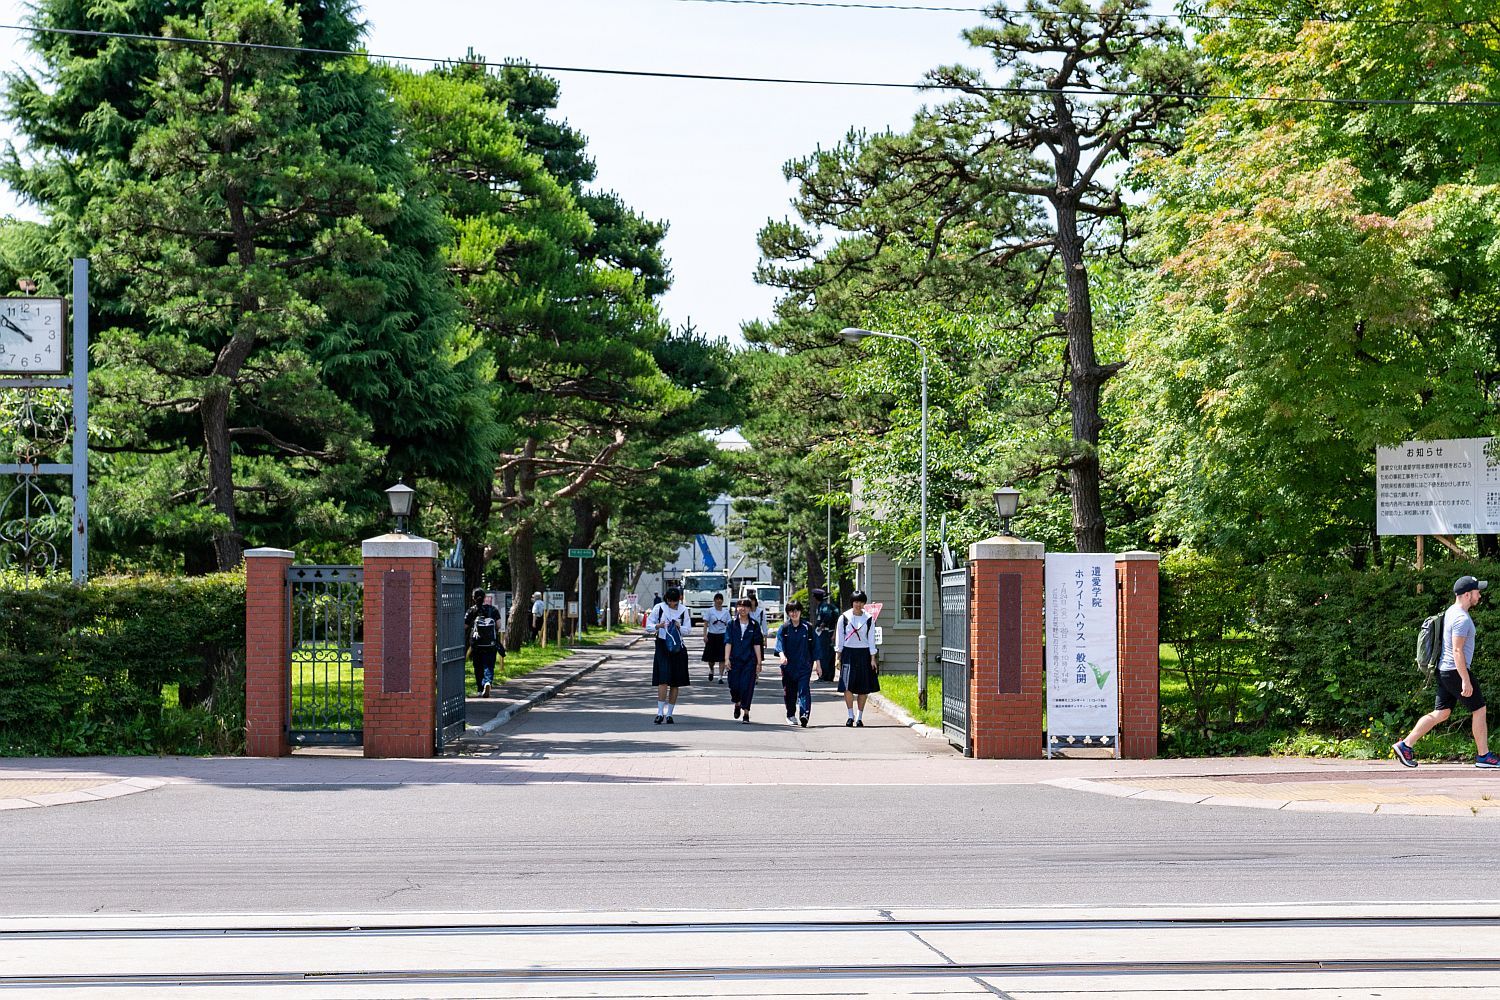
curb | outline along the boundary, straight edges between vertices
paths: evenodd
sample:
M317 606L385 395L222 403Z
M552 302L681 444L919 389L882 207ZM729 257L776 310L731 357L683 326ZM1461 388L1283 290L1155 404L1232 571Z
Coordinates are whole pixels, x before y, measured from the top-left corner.
M903 708L876 692L870 695L868 700L878 710L911 729L923 738L947 741L942 731L918 721Z
M591 673L610 659L612 654L607 653L586 664L550 685L536 692L517 704L501 710L495 717L479 726L467 728L465 737L487 735L510 721L517 716L554 697L564 689L583 677Z
M1149 789L1114 780L1108 781L1065 777L1043 781L1038 784L1118 798L1195 805L1263 809L1269 811L1357 814L1362 815L1397 815L1411 817L1468 817L1474 819L1500 819L1500 808L1469 809L1465 807L1436 804L1425 805L1400 803L1350 802L1312 799L1284 800L1267 797L1213 795L1207 793Z
M132 777L83 789L67 791L43 793L24 797L0 798L0 811L35 808L102 800L138 793L166 785L166 781L161 779Z

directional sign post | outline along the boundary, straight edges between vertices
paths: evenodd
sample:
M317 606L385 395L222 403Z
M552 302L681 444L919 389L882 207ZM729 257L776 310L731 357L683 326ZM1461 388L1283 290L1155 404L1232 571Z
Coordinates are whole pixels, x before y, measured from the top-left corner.
M583 559L591 559L595 557L595 550L590 548L569 548L568 557L578 559L578 596L577 635L581 637L584 630L584 617L583 586L584 582L583 565Z

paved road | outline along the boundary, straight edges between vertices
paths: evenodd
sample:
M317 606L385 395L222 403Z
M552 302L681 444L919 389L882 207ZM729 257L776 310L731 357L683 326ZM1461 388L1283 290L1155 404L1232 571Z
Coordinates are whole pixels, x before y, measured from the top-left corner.
M726 720L719 688L694 687L675 727L653 727L641 653L609 665L577 689L509 726L479 752L500 755L434 765L496 778L496 782L382 784L400 763L335 759L339 784L170 784L144 793L82 804L0 813L0 914L279 912L395 910L578 910L699 907L1108 905L1149 903L1500 898L1500 864L1484 831L1454 819L1298 814L1114 798L1038 784L944 785L964 769L999 762L964 762L943 746L872 717L866 730L845 730L823 694L808 731L775 724L740 726ZM289 776L315 762L225 762L228 769ZM648 768L693 768L698 782L643 776ZM859 778L859 784L808 784L823 772ZM799 774L800 785L774 784L782 772ZM1037 763L1024 773L1057 774Z

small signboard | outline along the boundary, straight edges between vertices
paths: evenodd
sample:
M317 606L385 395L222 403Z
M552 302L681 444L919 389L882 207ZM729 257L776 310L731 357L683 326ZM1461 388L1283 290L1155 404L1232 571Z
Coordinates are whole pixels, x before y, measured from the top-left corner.
M1447 535L1500 533L1500 448L1492 437L1409 442L1395 447L1377 449L1377 499L1376 526L1378 535Z
M559 591L550 591L544 593L544 607L546 611L561 611L565 610L566 604L566 593Z
M568 558L575 559L590 559L595 558L595 550L591 548L570 548L568 551Z

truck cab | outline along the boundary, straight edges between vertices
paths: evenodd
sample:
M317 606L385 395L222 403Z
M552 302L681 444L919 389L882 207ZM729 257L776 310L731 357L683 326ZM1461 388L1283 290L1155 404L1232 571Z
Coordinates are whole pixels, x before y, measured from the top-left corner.
M704 620L704 612L713 607L713 598L716 593L724 595L727 608L730 597L728 586L728 579L724 573L716 571L690 571L683 574L683 602L689 611L693 625L701 624Z
M779 622L784 618L782 595L782 589L778 586L764 584L748 583L741 587L740 598L755 597L765 614L767 625Z

